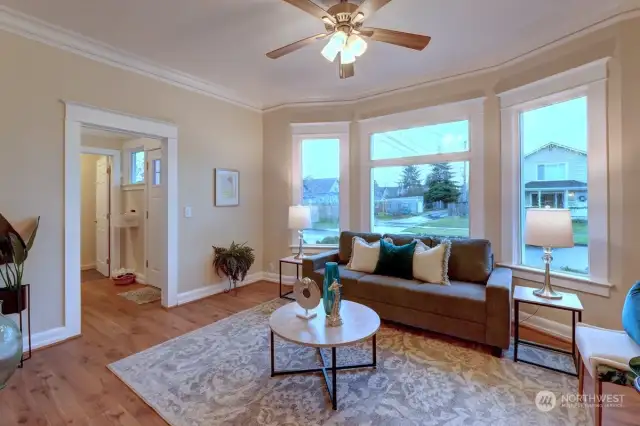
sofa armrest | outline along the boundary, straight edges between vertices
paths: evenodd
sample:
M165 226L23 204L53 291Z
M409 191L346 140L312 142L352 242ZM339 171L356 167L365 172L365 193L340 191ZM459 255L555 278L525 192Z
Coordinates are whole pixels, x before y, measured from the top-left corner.
M327 262L339 262L339 250L335 250L329 251L310 256L303 258L303 277L310 277L313 272L319 269L324 268Z
M512 281L512 273L511 269L505 268L495 268L489 277L486 286L486 344L493 346L508 349L510 345L511 335L511 323Z

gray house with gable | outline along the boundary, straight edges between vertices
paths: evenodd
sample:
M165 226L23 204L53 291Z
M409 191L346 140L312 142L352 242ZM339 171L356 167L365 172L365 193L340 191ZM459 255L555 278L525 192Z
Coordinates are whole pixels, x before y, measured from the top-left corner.
M571 210L572 217L578 219L587 219L588 196L587 187L587 152L553 142L551 142L529 153L525 154L523 164L523 174L525 207L538 207L567 208Z

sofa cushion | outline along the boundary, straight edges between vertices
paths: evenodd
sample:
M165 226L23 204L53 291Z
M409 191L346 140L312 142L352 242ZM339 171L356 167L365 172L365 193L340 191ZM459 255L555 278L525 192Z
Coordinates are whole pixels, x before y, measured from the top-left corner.
M486 283L493 269L492 260L492 253L490 241L483 239L452 239L449 263L449 279L459 281L477 283ZM440 244L442 238L432 237L432 247Z
M359 279L356 285L344 285L343 290L343 296L347 300L351 297L385 303L389 305L404 307L416 310L483 324L486 322L486 287L480 284L456 281L451 281L449 286L433 285L425 285L418 281L378 275L365 275Z
M360 233L347 231L343 231L340 235L339 244L339 263L343 264L347 264L350 260L352 251L353 237L360 237L367 242L372 243L380 240L381 235L376 233Z
M380 249L379 258L373 274L392 276L407 279L413 279L413 258L416 245L416 241L401 246L397 246L386 240L380 239Z
M449 285L448 268L448 263L450 255L450 240L444 240L437 246L430 248L420 241L416 240L417 244L413 259L413 278L428 283L444 285Z
M380 251L380 241L369 243L360 237L353 237L353 244L351 257L347 265L347 269L361 272L370 273L374 272L378 262Z
M354 285L356 285L359 279L363 277L368 274L362 272L350 270L346 268L346 265L338 265L340 280L340 282L344 287L347 282L349 282ZM314 272L324 277L325 269L326 268L322 268ZM320 288L322 288L323 282L317 283Z

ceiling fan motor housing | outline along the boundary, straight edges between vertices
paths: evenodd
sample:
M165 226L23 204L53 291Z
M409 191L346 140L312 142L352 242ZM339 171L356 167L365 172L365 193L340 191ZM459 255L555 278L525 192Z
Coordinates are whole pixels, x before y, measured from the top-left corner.
M348 34L349 34L352 29L358 27L352 23L352 14L358 9L357 5L348 2L344 2L335 5L328 9L327 13L335 18L337 24L334 26L325 23L326 31L341 30Z

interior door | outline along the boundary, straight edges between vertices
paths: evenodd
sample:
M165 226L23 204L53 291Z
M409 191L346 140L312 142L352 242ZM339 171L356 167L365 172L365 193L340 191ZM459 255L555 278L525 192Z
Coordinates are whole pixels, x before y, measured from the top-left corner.
M166 211L163 200L164 193L163 188L165 184L163 176L164 170L162 162L162 149L147 151L147 166L145 179L147 183L147 198L146 233L146 270L145 275L147 284L160 288L163 282L163 273L165 265L164 253L166 248L166 232L165 219Z
M98 159L96 165L96 217L95 221L96 231L96 269L102 274L106 276L110 276L110 182L110 164L109 157L103 156Z

